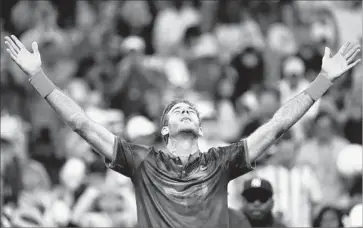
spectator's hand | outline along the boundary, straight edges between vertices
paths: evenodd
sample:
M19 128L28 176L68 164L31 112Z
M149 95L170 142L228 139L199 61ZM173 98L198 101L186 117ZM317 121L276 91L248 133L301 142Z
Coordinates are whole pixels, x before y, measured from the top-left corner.
M24 73L30 76L34 75L35 74L41 70L41 59L37 43L33 41L32 45L33 53L30 53L25 47L22 42L19 41L18 38L11 34L11 38L7 36L4 38L6 39L5 43L8 47L7 51L11 57L14 62L21 68Z
M346 42L339 50L338 53L331 57L331 52L329 48L327 46L325 49L325 53L322 62L322 73L326 75L326 77L332 81L342 75L350 69L359 63L361 59L354 60L360 51L360 45L356 45L352 47L350 46L350 42Z

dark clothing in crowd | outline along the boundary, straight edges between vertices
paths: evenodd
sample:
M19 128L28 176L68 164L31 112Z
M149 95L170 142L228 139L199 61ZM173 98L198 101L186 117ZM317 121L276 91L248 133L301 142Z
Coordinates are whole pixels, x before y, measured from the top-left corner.
M263 58L262 54L253 48L249 47L241 53L236 56L232 58L231 65L234 67L238 74L238 78L236 83L234 92L231 99L235 100L239 97L245 92L253 88L254 85L262 84L263 80L264 70L264 65Z
M249 162L248 153L245 140L233 144L225 147L211 148L205 154L199 151L189 156L188 162L183 166L180 158L160 150L158 151L153 147L146 147L125 142L118 137L115 145L114 152L114 157L112 161L107 161L107 165L112 169L131 178L134 185L137 205L138 219L138 224L142 227L229 227L229 219L227 199L227 186L229 181L252 170L251 166Z
M19 196L21 190L23 185L21 175L22 177L21 171L21 167L20 162L18 158L14 157L11 162L8 163L4 169L4 173L2 174L4 183L3 184L1 193L3 194L3 202L4 204L11 203L17 204Z
M246 215L246 217L251 226L252 227L287 227L283 223L279 221L276 218L275 219L271 213L270 215L265 218L266 219L260 220L253 220L249 219Z
M352 143L357 144L362 144L362 119L354 120L356 119L347 119L349 120L345 123L344 130L344 134L347 139Z
M244 215L243 213L238 213L238 212L231 209L227 209L229 210L229 227L232 228L250 228L252 227L247 219Z

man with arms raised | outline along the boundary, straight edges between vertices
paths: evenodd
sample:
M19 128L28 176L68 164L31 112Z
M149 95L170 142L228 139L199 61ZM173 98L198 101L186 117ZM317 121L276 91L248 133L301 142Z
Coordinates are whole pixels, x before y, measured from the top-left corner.
M174 101L167 106L162 117L162 126L161 133L166 143L165 151L157 150L153 147L146 147L129 143L109 132L103 127L88 118L81 108L54 85L42 71L40 54L36 42L32 44L33 53L28 52L24 46L15 36L6 37L7 51L11 57L30 78L30 82L70 127L87 141L101 154L105 157L108 167L131 178L135 188L138 216L138 226L143 227L229 227L227 204L227 186L229 181L252 170L250 162L256 158L306 113L316 100L320 98L332 84L334 80L356 65L360 60L353 61L360 51L360 45L344 44L336 55L331 56L328 47L326 49L321 72L308 88L281 107L270 120L246 138L229 146L209 149L206 153L200 153L198 145L198 138L203 135L198 111L189 101L181 100Z

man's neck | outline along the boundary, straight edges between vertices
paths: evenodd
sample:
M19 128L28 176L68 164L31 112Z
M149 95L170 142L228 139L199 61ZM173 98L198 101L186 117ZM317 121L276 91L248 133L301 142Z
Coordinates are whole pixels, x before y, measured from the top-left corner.
M168 151L180 157L186 157L198 151L199 151L198 141L198 137L197 137L193 135L187 135L183 134L185 135L181 135L174 137L169 137L168 143L166 147Z

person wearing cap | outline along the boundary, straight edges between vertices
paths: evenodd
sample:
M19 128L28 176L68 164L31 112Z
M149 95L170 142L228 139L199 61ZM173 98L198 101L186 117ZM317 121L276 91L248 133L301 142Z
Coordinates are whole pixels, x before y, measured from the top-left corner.
M272 186L269 181L261 178L256 177L248 180L244 183L244 188L242 193L243 205L242 209L245 216L253 228L254 227L286 227L286 225L276 219L273 214L272 211L274 203L273 198L273 190Z
M33 53L29 52L15 36L5 37L8 53L13 60L30 78L30 82L39 93L71 128L79 134L101 154L105 157L107 166L111 169L130 178L134 185L137 205L138 227L229 227L229 220L227 198L227 186L230 181L253 170L251 163L279 139L281 135L299 120L309 109L332 85L334 80L359 63L360 59L354 60L360 50L360 45L351 45L348 41L333 57L328 47L323 60L321 72L308 88L285 104L278 110L269 121L245 138L228 146L211 148L207 152L201 153L198 144L198 138L203 135L203 131L198 110L193 103L187 100L174 100L167 105L161 117L161 134L166 145L164 150L157 150L153 147L130 143L106 130L103 126L92 121L78 105L51 82L42 69L40 53L36 42L32 43Z

